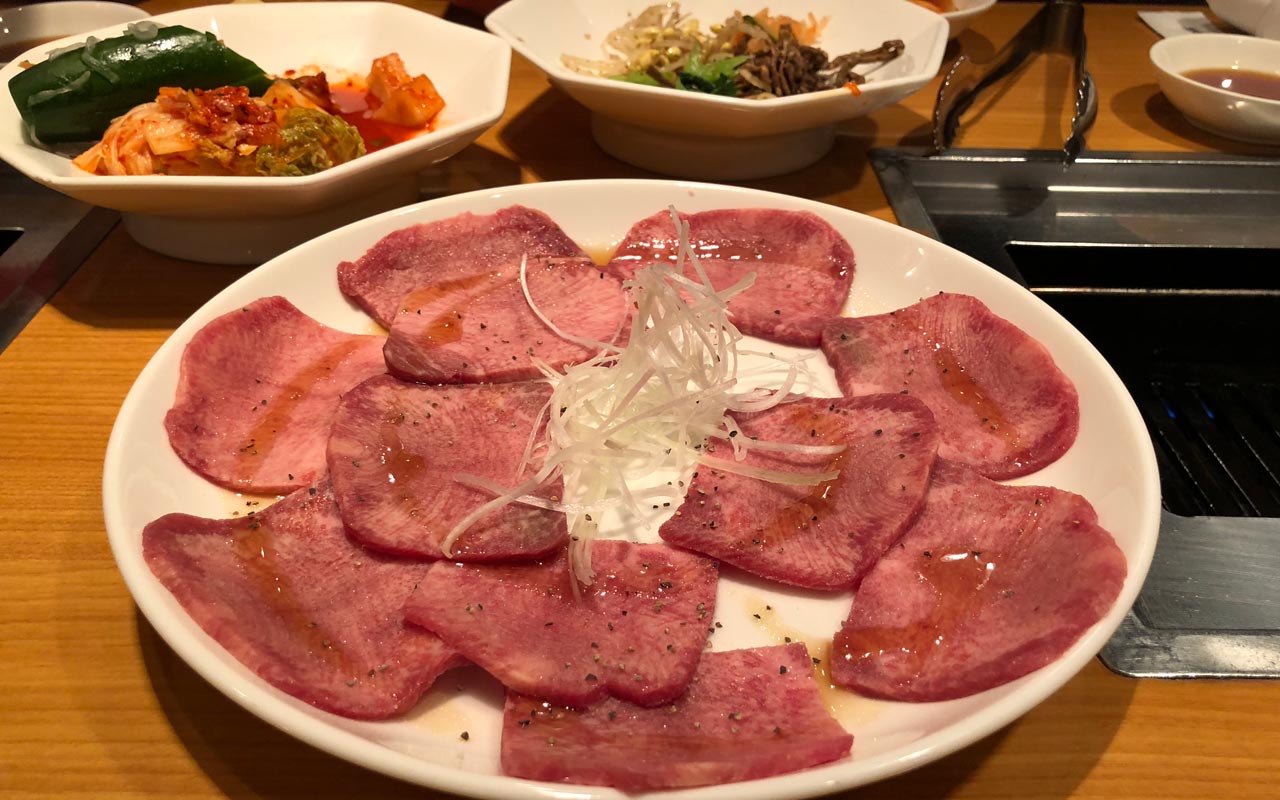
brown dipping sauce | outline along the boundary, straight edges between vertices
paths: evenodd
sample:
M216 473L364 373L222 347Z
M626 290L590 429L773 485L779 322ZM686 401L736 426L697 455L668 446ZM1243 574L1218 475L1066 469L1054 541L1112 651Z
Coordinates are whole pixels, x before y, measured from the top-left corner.
M1181 74L1186 78L1216 88L1270 100L1280 100L1280 75L1252 70L1225 68L1206 68L1187 71Z

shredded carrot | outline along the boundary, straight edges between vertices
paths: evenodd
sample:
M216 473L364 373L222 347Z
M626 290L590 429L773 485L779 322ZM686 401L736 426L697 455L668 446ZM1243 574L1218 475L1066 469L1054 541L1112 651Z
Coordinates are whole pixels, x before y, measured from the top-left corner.
M861 89L856 83L852 82L847 82L843 87L848 90L855 96L861 96Z
M769 10L766 6L752 16L770 35L776 38L782 24L790 24L792 32L797 42L802 45L813 45L819 38L830 18L825 17L820 20L810 11L807 16L807 21L802 21L783 15L770 15Z
M812 12L808 12L808 17L809 23L808 34L811 38L802 43L811 45L820 37L826 26L829 21L829 17L824 17L819 21Z

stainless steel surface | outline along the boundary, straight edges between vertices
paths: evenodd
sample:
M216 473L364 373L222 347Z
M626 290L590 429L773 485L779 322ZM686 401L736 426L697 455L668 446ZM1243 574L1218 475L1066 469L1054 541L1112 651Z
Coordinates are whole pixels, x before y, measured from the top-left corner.
M1076 63L1076 76L1077 96L1069 136L1064 143L1063 152L1065 164L1073 164L1080 156L1085 146L1085 135L1096 119L1098 106L1097 91L1092 78L1083 65L1084 61L1083 50L1084 46L1082 41L1081 54Z
M953 245L1026 285L1073 321L1108 356L1135 397L1156 442L1166 509L1155 559L1138 602L1101 657L1112 669L1128 675L1162 677L1280 677L1280 361L1273 353L1280 322L1280 161L1211 155L1171 158L1156 154L1090 153L1064 172L1057 151L955 151L929 158L923 152L876 150L870 159L902 224Z
M1166 512L1162 521L1160 544L1148 579L1134 611L1103 651L1102 659L1124 673L1148 677L1275 677L1280 674L1280 637L1275 634L1280 607L1280 520L1219 517L1180 517Z
M942 153L952 146L959 127L961 117L983 91L1016 72L1037 54L1052 53L1066 55L1072 59L1073 111L1069 132L1064 141L1062 159L1068 165L1074 162L1083 150L1086 132L1093 124L1097 111L1097 92L1086 66L1087 46L1084 29L1084 9L1080 0L1049 0L1026 25L987 62L978 63L961 54L948 70L939 89L933 117L934 153Z
M1231 248L1280 248L1280 160L1213 155L1170 157L1164 154L1092 153L1081 157L1073 169L1062 171L1060 154L1053 151L957 150L931 157L924 150L873 150L869 158L901 224L951 244L1005 273L1020 279L1005 246L1010 242L1103 243L1142 246L1192 245Z
M34 182L0 162L0 228L20 233L10 247L0 255L0 352L6 347L27 323L75 271L119 218L116 213L74 200Z
M1137 602L1142 616L1153 628L1170 629L1185 626L1205 630L1264 631L1274 629L1280 609L1280 539L1280 519L1236 517L1182 517L1165 512L1162 521L1162 538L1144 593ZM1247 594L1236 591L1240 585L1249 587Z

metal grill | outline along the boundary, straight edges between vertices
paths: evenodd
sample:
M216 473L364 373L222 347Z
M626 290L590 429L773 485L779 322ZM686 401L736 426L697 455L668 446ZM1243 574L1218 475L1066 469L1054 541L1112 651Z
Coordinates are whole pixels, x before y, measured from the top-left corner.
M18 173L6 164L0 164L0 214L4 227L0 229L0 348L1 352L73 273L119 218L115 212L81 203L38 184Z
M1277 383L1153 381L1134 392L1156 442L1166 509L1185 516L1207 515L1247 517L1280 517L1280 437L1277 433Z
M1107 664L1124 675L1169 677L1280 677L1280 356L1280 162L1212 157L1165 160L1156 155L1092 154L1064 173L1055 152L953 151L939 158L906 151L872 151L871 159L900 222L958 248L1021 282L1069 319L1108 359L1134 397L1155 442L1165 508L1156 555L1134 610L1101 654Z
M1185 516L1280 517L1280 361L1275 352L1280 335L1280 254L1260 249L1147 247L1016 243L1005 248L1026 285L1076 325L1112 364L1134 397L1152 435L1160 468L1165 509Z

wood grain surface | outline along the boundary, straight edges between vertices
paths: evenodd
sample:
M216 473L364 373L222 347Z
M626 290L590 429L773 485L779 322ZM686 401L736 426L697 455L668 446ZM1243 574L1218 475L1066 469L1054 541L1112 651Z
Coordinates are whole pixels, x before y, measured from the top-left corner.
M141 249L118 227L0 358L0 665L0 798L218 798L441 797L344 763L278 732L216 692L171 652L137 611L118 574L106 542L101 509L101 463L115 414L138 372L177 325L245 270L180 262ZM1095 661L1043 705L991 737L920 770L844 795L848 798L1148 798L1280 798L1280 682L1131 680L1113 674ZM448 192L523 182L595 177L653 177L605 156L590 140L587 114L519 56L514 59L509 104L502 122L453 159L423 177L431 191ZM1146 53L1157 37L1137 20L1135 6L1100 5L1088 7L1089 63L1101 93L1100 114L1088 143L1095 150L1223 152L1280 156L1280 150L1238 145L1191 128L1159 93ZM846 125L833 153L804 171L747 185L817 199L891 220L892 215L866 160L868 146L926 143L935 84L903 103ZM960 146L1018 148L1058 146L1065 87L1060 65L1041 60L970 112ZM949 52L991 53L1036 10L1033 4L1001 4L952 45ZM141 5L159 12L194 3L150 2ZM442 14L443 2L409 3Z

